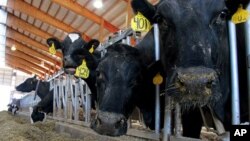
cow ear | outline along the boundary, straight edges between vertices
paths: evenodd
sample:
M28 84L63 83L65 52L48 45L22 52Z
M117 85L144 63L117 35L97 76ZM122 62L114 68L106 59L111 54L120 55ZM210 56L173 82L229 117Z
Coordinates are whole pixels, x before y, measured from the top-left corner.
M154 20L153 17L154 17L156 12L155 7L146 0L133 0L131 1L131 5L133 9L133 10L135 13L139 12L143 14L151 23L155 23L152 21Z
M248 4L248 1L246 0L225 0L225 3L227 8L229 12L229 16L231 16L237 11L241 4L242 5L244 9Z
M55 49L62 49L62 46L60 41L56 38L48 38L47 41L48 46L50 47L54 45Z
M99 46L100 42L98 40L94 39L90 40L85 46L85 48L89 50L90 53L93 53L95 49Z

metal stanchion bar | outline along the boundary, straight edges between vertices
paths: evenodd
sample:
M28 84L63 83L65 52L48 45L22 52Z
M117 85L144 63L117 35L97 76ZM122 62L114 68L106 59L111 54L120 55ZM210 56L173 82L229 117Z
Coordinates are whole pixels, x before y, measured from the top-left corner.
M160 86L158 85L156 85L156 92L155 97L156 101L155 102L155 130L156 134L159 134L160 132ZM158 61L160 60L160 52L159 37L159 29L158 24L154 24L153 27L154 25L154 33L155 49L155 60Z
M171 113L172 115L171 110L171 99L166 93L165 98L165 106L164 121L164 130L163 137L163 141L170 141L171 129L171 119L172 121L171 117Z
M233 125L237 125L240 124L240 119L239 98L239 93L238 72L238 68L237 51L236 33L236 28L235 24L230 21L229 22L229 35L230 51L231 73L231 79L232 97L232 123Z

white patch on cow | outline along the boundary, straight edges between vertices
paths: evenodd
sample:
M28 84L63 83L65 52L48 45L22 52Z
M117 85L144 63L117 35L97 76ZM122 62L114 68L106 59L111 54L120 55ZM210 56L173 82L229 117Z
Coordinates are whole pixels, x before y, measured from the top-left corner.
M32 115L33 109L32 107L29 107L30 119L31 124L35 123L34 122L31 116Z
M47 117L47 115L44 111L43 114L44 112L44 118L42 122L45 122Z
M12 115L16 115L15 114L17 110L16 106L15 108L14 106L12 109Z
M70 37L68 38L70 38L72 43L79 38L80 38L79 34L75 33L71 33L67 35Z

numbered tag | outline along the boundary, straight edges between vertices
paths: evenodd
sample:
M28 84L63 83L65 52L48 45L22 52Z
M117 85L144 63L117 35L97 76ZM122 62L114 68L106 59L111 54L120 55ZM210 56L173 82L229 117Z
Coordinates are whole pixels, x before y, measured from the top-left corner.
M52 44L49 48L49 52L53 55L57 54L56 53L56 51L54 43L52 43Z
M231 21L232 19L232 22L236 24L245 22L249 19L250 15L249 11L248 11L244 9L243 8L241 4L240 6L234 15L233 14Z
M155 77L153 79L153 84L158 85L160 85L163 81L163 77L159 74L161 73L157 73Z
M148 32L151 28L152 27L148 19L143 16L139 11L138 14L134 17L132 18L131 23L131 28L135 31Z
M89 50L90 53L93 53L94 51L94 46L93 44Z
M89 70L86 64L86 62L87 61L83 60L81 65L76 68L75 76L78 77L80 77L86 79L89 77Z

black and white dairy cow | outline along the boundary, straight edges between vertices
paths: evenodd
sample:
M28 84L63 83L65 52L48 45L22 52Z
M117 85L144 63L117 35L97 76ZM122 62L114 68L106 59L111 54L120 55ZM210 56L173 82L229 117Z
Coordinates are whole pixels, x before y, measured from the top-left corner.
M46 117L46 114L54 112L53 111L53 89L50 89L50 84L49 82L38 80L35 75L34 77L28 78L22 83L17 86L16 85L16 90L19 91L24 92L28 92L35 91L37 87L37 89L36 94L40 97L41 101L36 105L32 108L31 106L31 122L44 121L45 121Z
M181 103L182 111L183 135L190 137L199 138L202 124L202 119L198 107L209 106L213 111L218 119L226 123L225 118L226 111L225 105L228 100L230 86L229 65L229 60L226 25L229 12L234 13L226 9L224 0L192 0L188 1L178 0L162 0L155 6L150 5L147 1L139 0L133 0L132 5L133 9L142 13L153 23L158 23L160 30L160 46L161 54L160 63L163 67L164 73L168 78L166 83L167 87L167 94L173 97L175 102ZM135 105L139 107L143 113L143 108L153 111L154 107L154 98L146 94L151 91L153 83L143 83L153 80L145 75L150 64L154 63L154 47L153 30L151 30L137 46L135 50L123 45L114 45L108 52L100 63L97 69L97 96L99 109L97 117L91 125L93 129L99 133L113 136L117 136L125 134L127 129L126 119L127 119ZM153 119L153 114L142 114L147 126L151 126Z
M19 109L19 108L20 107L15 104L12 103L7 105L8 107L8 111L12 113L12 115L15 115Z
M97 66L99 57L97 52L95 50L99 45L99 41L95 39L93 39L88 42L84 41L81 37L81 34L73 32L74 33L69 33L63 41L59 41L59 40L55 38L51 38L47 39L47 43L50 47L53 43L57 50L61 50L63 55L63 67L65 71L65 73L74 75L76 71L76 68L82 64L83 60L85 60L87 68L88 68L89 72L88 77L84 77L82 78L87 84L91 91L92 95L92 108L95 108L94 104L96 99L95 75L95 70Z

